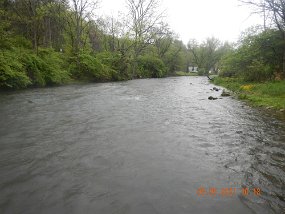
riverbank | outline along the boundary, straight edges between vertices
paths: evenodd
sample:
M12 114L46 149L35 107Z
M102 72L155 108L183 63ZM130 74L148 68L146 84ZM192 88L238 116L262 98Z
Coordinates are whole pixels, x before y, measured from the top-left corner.
M198 76L198 73L190 72L177 71L176 73L175 71L176 76Z
M252 106L263 107L267 109L277 110L285 114L285 81L271 81L260 83L249 83L236 78L225 78L217 77L212 80L214 84L222 86L232 91L236 94L238 98L249 102Z

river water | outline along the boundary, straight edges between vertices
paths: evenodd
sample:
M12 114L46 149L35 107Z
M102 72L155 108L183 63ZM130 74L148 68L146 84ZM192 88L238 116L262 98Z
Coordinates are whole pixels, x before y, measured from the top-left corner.
M210 90L213 86L205 77L173 77L175 78L135 80L124 82L64 86L52 88L35 89L0 94L0 213L122 213L148 214L157 213L166 214L205 213L285 213L285 123L230 97L214 100L208 100L208 96L220 97L221 92L214 92Z

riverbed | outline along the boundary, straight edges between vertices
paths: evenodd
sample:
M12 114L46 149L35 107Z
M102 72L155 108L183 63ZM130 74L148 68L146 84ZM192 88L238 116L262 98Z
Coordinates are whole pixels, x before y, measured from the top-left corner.
M231 97L220 97L221 92L212 91L213 85L204 77L173 77L162 79L145 79L111 83L83 84L0 93L0 213L123 213L147 214L158 213L164 214L215 213L285 213L285 122L273 117L265 112L250 107L244 103ZM217 100L208 100L209 96L217 97Z

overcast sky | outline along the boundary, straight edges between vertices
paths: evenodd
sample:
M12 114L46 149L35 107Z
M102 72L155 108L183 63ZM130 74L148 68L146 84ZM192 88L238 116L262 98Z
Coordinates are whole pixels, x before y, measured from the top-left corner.
M250 16L251 12L250 8L246 6L241 6L241 3L237 0L160 0L161 4L161 8L166 10L167 15L166 20L174 31L180 36L184 43L187 43L191 39L196 39L200 41L204 40L205 38L213 36L223 41L228 41L233 42L237 40L241 32L252 25L262 24L262 18L256 15L254 16ZM119 10L126 12L126 7L125 0L101 0L100 7L98 10L99 14L114 15L115 17Z

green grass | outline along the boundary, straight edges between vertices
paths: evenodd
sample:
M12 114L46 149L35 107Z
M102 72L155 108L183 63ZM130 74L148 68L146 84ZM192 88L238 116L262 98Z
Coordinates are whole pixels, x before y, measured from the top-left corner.
M243 80L235 78L226 78L216 77L213 81L214 84L222 86L236 93L240 99L248 100L252 104L255 106L267 107L271 107L275 109L285 109L285 81L271 81L260 83L244 82Z
M198 74L196 73L190 72L186 73L188 72L178 71L176 73L177 76L198 76Z

